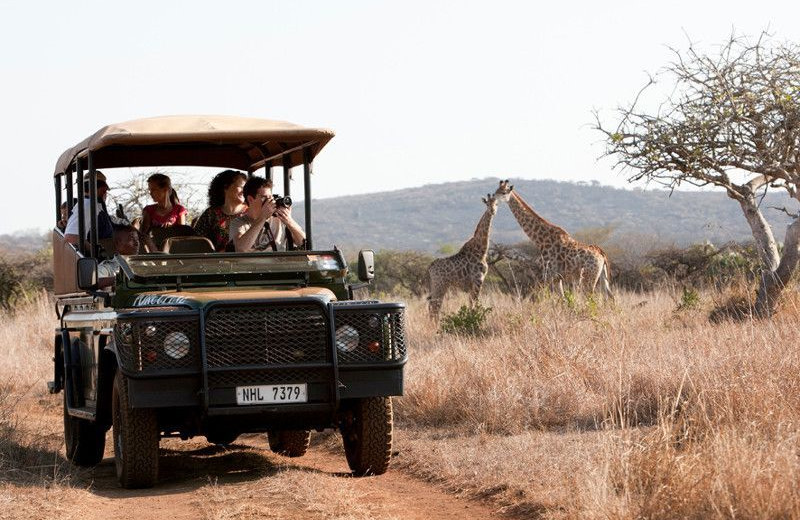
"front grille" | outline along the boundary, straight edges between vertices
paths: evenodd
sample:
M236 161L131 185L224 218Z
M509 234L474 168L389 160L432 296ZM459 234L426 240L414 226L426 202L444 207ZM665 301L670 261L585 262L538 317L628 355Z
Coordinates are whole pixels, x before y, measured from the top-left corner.
M165 315L130 319L118 319L114 331L116 345L122 367L129 372L147 373L168 370L186 370L196 372L199 368L199 321L196 314L170 313Z
M402 306L377 306L373 309L362 307L354 302L342 302L341 307L334 306L335 325L337 330L337 357L340 365L374 363L403 360L406 355L406 347L404 321L404 310Z
M295 304L290 307L271 305L228 306L213 308L207 315L205 329L207 363L209 368L214 368L295 364L300 363L329 363L328 334L328 321L321 307L313 304Z

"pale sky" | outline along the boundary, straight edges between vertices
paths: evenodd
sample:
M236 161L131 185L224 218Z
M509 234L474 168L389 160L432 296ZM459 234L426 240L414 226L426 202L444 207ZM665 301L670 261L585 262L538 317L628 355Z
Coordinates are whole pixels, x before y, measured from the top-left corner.
M646 80L646 71L655 72L671 58L667 46L685 46L688 37L701 44L720 44L732 31L753 36L768 27L777 38L800 42L800 3L789 1L556 2L316 1L139 1L133 2L0 0L1 146L0 233L53 227L53 168L60 153L107 124L143 117L173 114L226 114L282 120L334 129L337 135L315 161L314 198L373 192L491 176L598 182L625 187L623 176L612 171L609 160L597 160L603 150L599 134L590 129L594 107L607 112L632 98Z

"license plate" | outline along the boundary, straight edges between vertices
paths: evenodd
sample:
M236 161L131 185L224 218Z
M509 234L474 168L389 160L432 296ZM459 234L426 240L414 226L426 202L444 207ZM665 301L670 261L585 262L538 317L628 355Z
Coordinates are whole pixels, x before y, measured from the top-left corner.
M237 405L279 404L288 403L303 403L307 402L307 384L266 385L246 386L236 387L236 393Z

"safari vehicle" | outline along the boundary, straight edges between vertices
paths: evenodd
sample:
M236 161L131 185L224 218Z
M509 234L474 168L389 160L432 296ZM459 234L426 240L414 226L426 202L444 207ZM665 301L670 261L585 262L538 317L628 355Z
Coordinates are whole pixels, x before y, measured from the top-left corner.
M79 466L90 466L102 461L107 430L111 429L119 484L127 488L154 486L157 481L160 438L204 436L212 443L230 444L242 433L266 433L271 450L292 457L304 455L309 445L310 431L336 427L341 433L348 465L356 475L385 473L390 460L393 422L391 396L402 395L406 352L403 304L359 299L374 275L373 254L367 250L359 252L357 283L348 283L348 266L340 249L313 249L311 222L311 161L334 135L331 131L266 120L216 116L168 116L108 125L62 154L55 168L56 219L62 202L81 196L86 184L90 209L97 203L97 171L101 168L111 181L117 167L217 167L252 173L261 168L270 179L274 169L283 172L283 194L291 195L291 168L303 165L306 248L298 252L218 253L192 247L204 241L187 238L185 247L170 249L170 253L115 255L112 245L98 239L97 214L78 203L79 244L69 244L57 226L53 232L56 307L60 323L54 338L54 380L47 384L51 393L63 392L63 415L67 458ZM113 255L121 267L112 286L102 291L98 285L98 263Z

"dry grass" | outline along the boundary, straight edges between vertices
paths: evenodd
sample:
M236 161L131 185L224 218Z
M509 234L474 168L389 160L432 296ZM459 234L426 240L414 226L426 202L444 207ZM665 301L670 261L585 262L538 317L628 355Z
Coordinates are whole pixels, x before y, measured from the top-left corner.
M596 306L582 299L570 306L554 298L522 303L501 295L485 295L483 304L492 307L485 336L469 337L440 334L426 316L424 301L409 301L409 358L405 396L396 400L398 454L392 466L436 483L458 494L488 500L506 512L527 518L800 518L800 353L797 349L800 296L791 292L777 318L769 322L723 320L711 324L707 314L729 296L702 293L699 306L678 311L681 294L664 291L647 295L620 294L616 304ZM63 461L59 398L46 395L44 382L50 377L52 329L55 323L50 304L43 299L0 319L0 381L0 509L0 519L13 507L17 518L70 513L59 504L59 499L84 490L70 488L71 476ZM379 502L356 494L349 480L287 466L274 474L234 485L207 484L197 495L197 507L209 519L279 517L279 502L299 515L318 518L390 518ZM455 310L463 301L449 301L445 312Z
M42 484L48 486L57 485L68 481L71 469L59 453L63 443L61 424L41 415L42 408L47 410L60 409L60 401L48 395L45 384L47 377L52 377L52 337L56 322L52 306L46 296L29 302L12 313L3 313L0 317L0 343L3 347L0 359L0 452L0 481L19 484Z
M699 308L676 312L681 296L661 293L644 296L621 295L616 305L596 307L584 301L570 307L554 299L519 303L502 296L487 296L483 304L492 306L486 337L475 338L440 335L424 315L422 302L411 303L411 357L407 373L407 390L397 407L405 448L396 462L409 470L470 496L489 496L508 511L548 518L573 517L624 518L784 518L800 516L798 441L800 437L800 354L797 349L800 298L792 293L773 322L736 321L708 322L708 312L721 297L702 294Z

